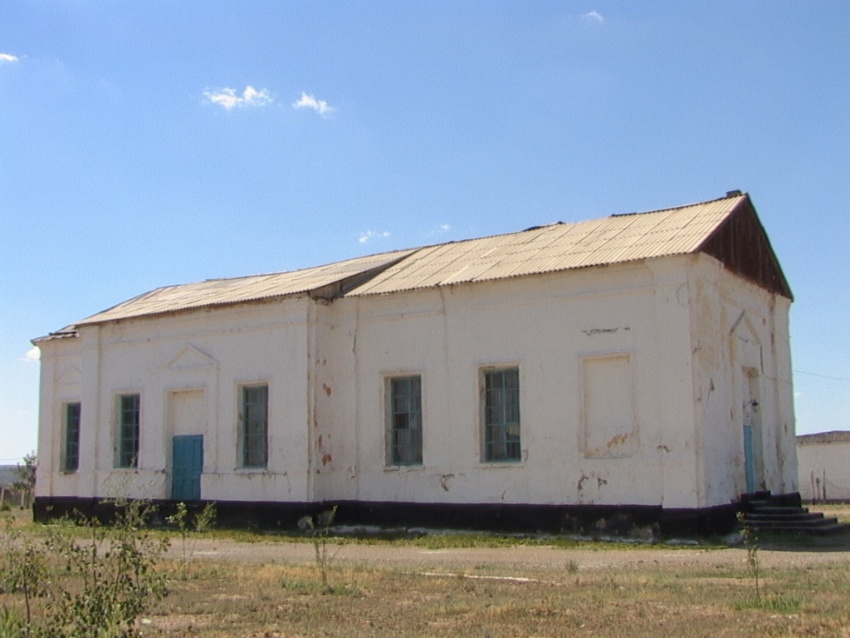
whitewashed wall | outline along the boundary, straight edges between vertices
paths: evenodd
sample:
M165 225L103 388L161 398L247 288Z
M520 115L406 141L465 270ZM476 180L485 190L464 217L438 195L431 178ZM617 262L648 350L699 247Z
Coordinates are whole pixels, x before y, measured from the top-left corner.
M800 442L797 449L800 491L802 498L808 500L850 501L850 432L842 432L833 440Z
M777 494L797 491L797 474L788 318L790 302L730 273L716 260L705 255L697 255L686 293L692 308L692 350L694 354L693 390L697 424L696 443L705 452L700 459L699 482L707 505L724 504L746 491L743 432L745 403L750 399L757 399L756 415L757 431L754 437L757 489L768 489Z
M796 489L786 302L727 273L713 258L697 255L533 277L378 296L347 297L327 304L300 298L83 327L79 338L43 341L38 496L170 496L171 437L204 429L204 470L200 484L203 499L295 502L330 500L447 503L620 504L691 508L727 504L745 490L740 412L742 369L757 369L762 408L762 448L764 486L777 492ZM518 366L520 373L522 459L512 463L482 463L479 372L483 366ZM387 466L384 379L409 373L423 376L423 464L416 467ZM269 464L264 470L239 468L238 386L259 381L269 385ZM141 394L141 441L138 470L114 469L118 394ZM60 472L62 401L82 400L81 468L73 473ZM187 408L203 412L182 428L174 416Z
M696 506L693 407L689 397L690 377L689 347L658 357L657 344L661 339L688 343L688 308L655 289L653 273L643 265L576 271L568 277L556 275L339 301L328 332L356 334L356 347L346 348L330 369L318 371L317 386L334 388L331 396L317 392L317 414L345 421L345 429L336 429L331 443L323 434L323 444L333 461L320 470L335 477L317 497L342 497L368 501L506 503L662 504L673 507ZM613 437L606 450L590 450L583 443L583 362L612 356L627 357L635 387L628 394L634 410L634 431L625 437ZM479 400L479 368L516 364L521 378L522 461L517 463L482 463ZM385 445L385 377L411 374L422 375L424 436L422 467L387 467ZM355 378L356 390L338 392L336 379ZM681 385L685 392L669 391Z
M725 272L713 258L700 255L570 273L570 277L550 276L336 301L320 334L316 387L317 458L322 459L316 497L392 502L645 504L688 508L727 504L745 491L740 395L741 369L752 365L761 374L763 487L779 492L796 489L787 323L788 303ZM520 463L482 463L478 369L490 365L518 365L521 377L522 459ZM385 378L411 374L422 375L424 433L422 466L393 468L386 463ZM587 429L587 363L611 357L624 358L630 368L634 421L631 433L602 438ZM739 327L755 324L743 338ZM354 378L354 389L344 380Z
M63 450L62 432L63 404L80 402L82 393L81 357L80 340L72 338L53 338L40 345L40 386L37 470L35 493L36 497L60 494L91 496L90 480L83 479L83 472L59 475ZM81 433L81 445L93 445L95 439L94 432Z
M106 325L81 327L79 339L70 340L81 354L76 363L82 374L79 396L82 401L80 470L73 473L59 472L59 449L62 433L59 391L48 382L43 387L40 450L49 450L50 466L39 464L41 495L114 496L170 498L171 437L176 433L169 417L175 392L201 392L205 408L204 463L201 488L203 499L307 501L308 454L306 348L307 314L311 302L305 299L178 314L155 319L138 319ZM238 448L239 385L263 382L269 385L269 461L266 470L241 469ZM138 392L141 397L140 449L137 469L115 469L118 395ZM62 340L40 343L44 355L42 374L50 379L75 358Z

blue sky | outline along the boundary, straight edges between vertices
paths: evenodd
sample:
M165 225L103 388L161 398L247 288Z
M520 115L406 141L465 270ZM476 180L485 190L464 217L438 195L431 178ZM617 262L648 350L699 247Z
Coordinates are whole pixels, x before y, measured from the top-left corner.
M5 0L0 9L0 463L14 462L36 446L38 366L28 341L160 285L299 268L392 249L518 230L531 226L678 205L722 196L732 188L750 192L796 296L792 314L792 345L798 433L850 428L850 2L492 2L289 2Z

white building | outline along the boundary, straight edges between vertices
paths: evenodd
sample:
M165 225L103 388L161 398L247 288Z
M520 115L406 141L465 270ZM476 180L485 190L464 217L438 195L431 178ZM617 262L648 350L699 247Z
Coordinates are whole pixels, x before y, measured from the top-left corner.
M797 436L800 492L803 499L814 501L833 501L850 502L850 431L833 431Z
M626 510L636 520L659 520L667 529L728 524L741 493L764 489L783 494L798 490L787 314L793 297L748 195L733 191L722 199L660 211L533 228L516 233L381 254L293 272L171 286L151 291L33 342L42 350L37 515L91 507L106 496L215 501L222 517L291 525L306 508L337 502L342 520L552 528Z

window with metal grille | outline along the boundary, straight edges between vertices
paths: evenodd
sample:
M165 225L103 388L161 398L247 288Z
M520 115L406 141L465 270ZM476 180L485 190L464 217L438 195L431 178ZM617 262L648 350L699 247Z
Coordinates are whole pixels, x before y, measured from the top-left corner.
M387 411L389 443L389 463L393 465L416 465L422 463L422 422L421 377L417 375L413 376L397 377L388 379L388 407Z
M484 462L517 461L521 460L520 423L519 371L515 366L511 368L484 370L482 375L483 391L483 400Z
M241 412L240 416L242 433L242 467L266 467L268 459L268 385L256 385L254 386L243 386L241 390Z
M62 461L62 469L69 472L76 471L79 466L79 449L81 405L78 401L64 404L64 449Z
M124 468L134 468L138 467L140 424L140 394L129 394L119 396L119 437L117 467Z

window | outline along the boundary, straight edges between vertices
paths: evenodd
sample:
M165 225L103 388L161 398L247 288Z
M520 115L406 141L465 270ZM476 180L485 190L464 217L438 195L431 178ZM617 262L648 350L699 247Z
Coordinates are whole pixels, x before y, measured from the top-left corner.
M268 385L257 385L255 386L242 386L241 391L241 411L240 415L242 436L242 467L265 467L268 459L267 449L268 415Z
M117 467L124 468L134 468L138 467L140 421L140 394L129 394L119 396L119 438Z
M63 471L71 472L77 470L79 466L79 451L80 429L81 403L77 402L64 404L64 446L61 466Z
M484 462L521 461L520 425L519 371L516 367L483 371L483 402Z
M422 421L421 376L407 376L388 379L388 404L387 408L389 443L389 463L395 465L414 465L422 463Z

